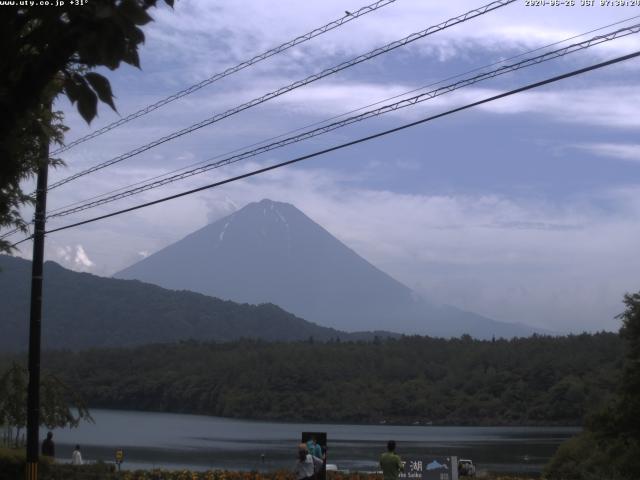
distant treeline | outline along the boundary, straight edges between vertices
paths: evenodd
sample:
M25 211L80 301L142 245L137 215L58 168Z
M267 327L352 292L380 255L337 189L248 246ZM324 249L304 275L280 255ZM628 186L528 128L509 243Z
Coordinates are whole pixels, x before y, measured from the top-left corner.
M319 342L276 343L241 341L222 344L189 342L145 346L129 349L105 349L80 352L57 352L45 354L42 367L51 370L82 395L91 407L191 413L240 418L342 422L428 423L465 425L580 424L585 413L599 407L610 396L619 377L624 346L616 333L599 333L564 337L535 337L512 340L476 341L467 336L449 340L424 337L407 337L366 342Z

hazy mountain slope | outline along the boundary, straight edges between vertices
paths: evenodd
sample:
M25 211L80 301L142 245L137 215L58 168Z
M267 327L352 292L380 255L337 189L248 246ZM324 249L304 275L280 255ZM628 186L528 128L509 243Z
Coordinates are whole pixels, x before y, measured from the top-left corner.
M70 271L51 261L45 264L42 335L43 348L68 348L76 350L92 347L137 345L156 342L171 342L183 339L213 340L222 341L249 337L270 340L303 340L311 336L319 340L347 336L338 331L312 324L293 315L272 304L258 305L243 305L186 291L174 291L135 281L112 279ZM31 262L0 254L0 350L26 350L28 341L29 303Z
M377 329L442 336L456 336L465 333L478 337L529 335L533 329L520 325L499 322L451 307L434 305L418 297L407 287L372 265L290 204L264 200L258 203L252 203L233 214L203 228L116 274L117 278L138 279L169 288L190 290L236 301L253 303L272 302L306 319L322 325L349 331Z

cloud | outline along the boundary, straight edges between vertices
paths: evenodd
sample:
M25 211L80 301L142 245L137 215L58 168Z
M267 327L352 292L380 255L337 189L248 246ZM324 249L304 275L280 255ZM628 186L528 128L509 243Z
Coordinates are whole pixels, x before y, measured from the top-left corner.
M355 177L320 168L308 169L289 168L280 170L198 195L51 236L51 243L77 241L97 252L101 264L93 265L94 272L112 273L138 260L142 251L153 252L252 201L268 198L292 203L376 266L435 301L454 305L502 320L523 322L557 331L592 329L617 329L618 323L614 318L621 308L620 299L624 292L638 290L637 275L640 263L635 253L640 235L640 186L605 190L589 197L562 201L512 197L501 194L410 194L359 186ZM66 248L62 257L74 269L88 268L77 251ZM260 166L252 163L230 169L229 174ZM603 200L610 206L606 210L599 205Z
M69 245L61 246L57 246L53 248L56 257L63 265L78 271L88 271L96 265L88 256L83 246L78 244L73 247Z
M90 260L84 249L81 245L76 245L76 252L74 260L75 264L82 267L87 268L94 266L94 262Z
M288 94L267 105L252 110L249 119L243 114L172 143L170 150L154 149L147 155L158 155L158 163L168 163L190 154L187 146L190 141L223 143L233 138L267 135L279 124L264 114L285 107L290 114L335 115L414 88L416 78L406 78L424 56L443 62L465 58L476 66L481 53L488 51L492 60L565 35L572 35L618 18L608 9L599 9L596 23L593 13L585 15L583 11L549 13L549 9L531 10L515 4L431 37L390 56L406 58L407 69L393 69L393 80L377 60L371 63L386 74L378 84L369 79L377 77L355 68L353 74L341 75ZM320 4L287 1L266 8L260 1L228 2L214 6L206 1L186 0L174 10L160 9L154 12L157 20L146 29L148 40L142 56L152 63L143 73L127 70L117 71L113 79L120 111L124 114L199 80L318 25L321 19L331 20L342 15L345 6L335 0ZM281 86L381 44L477 7L473 2L452 2L398 2L306 44L302 47L262 63L153 113L147 120L128 124L127 135L109 134L94 142L100 147L81 146L63 155L76 169L102 161ZM555 121L634 128L640 124L638 113L638 94L632 85L619 89L582 89L577 92L548 92L522 95L483 107L484 111L507 114L534 113L553 117ZM474 98L484 90L469 89L391 114L410 118ZM72 129L69 140L90 131L74 111L67 116ZM102 108L100 118L93 122L94 129L119 117L113 112ZM637 35L622 40L637 45ZM606 49L601 46L592 54L600 57ZM567 109L550 108L566 103ZM499 91L486 88L486 94ZM629 105L622 100L628 96Z
M640 144L616 143L588 143L590 144L577 145L576 147L587 151L597 155L619 159L634 162L640 162Z
M506 321L520 321L557 331L588 329L616 329L619 323L612 317L619 312L623 292L638 290L637 273L640 263L634 253L640 236L640 206L636 196L636 207L620 206L638 191L602 193L624 213L615 216L579 199L567 204L511 198L500 195L411 195L365 189L314 187L314 180L302 174L283 172L270 182L248 182L246 189L239 185L226 194L238 199L257 200L264 196L293 203L315 220L378 267L436 301L451 304ZM321 175L316 171L308 174L316 178ZM298 182L305 187L292 188Z
M557 122L628 129L640 129L640 92L634 86L624 85L565 89L561 87L553 90L525 92L481 105L474 108L487 113L502 115L521 115L534 114ZM334 83L310 86L277 100L277 104L288 108L292 111L303 111L325 116L339 115L375 102L382 101L381 105L401 100L383 101L396 95L406 98L403 93L418 88L400 84L346 83ZM426 101L422 103L388 114L396 117L415 118L428 114L433 114L504 93L507 90L477 87L468 87ZM628 147L624 152L630 152Z
M235 212L244 205L239 205L226 195L221 198L207 198L205 201L208 207L207 218L208 222L212 223Z
M628 129L636 129L640 127L640 92L635 88L629 85L620 85L613 87L600 87L565 90L527 92L481 106L480 109L499 114L517 114L534 113L542 116L546 116L561 122Z
M65 262L71 262L72 257L71 252L73 247L67 246L63 247L57 247L55 250L57 257L61 260Z
M405 97L404 93L417 88L408 85L396 84L386 84L362 82L343 82L332 81L319 84L311 85L293 92L274 101L279 106L283 106L293 112L302 112L328 116L340 115L353 110L360 109L368 105L378 102L384 102L379 105L353 113L355 115L388 103L396 102ZM396 96L402 97L389 101L385 100Z
M268 198L293 203L368 260L429 297L507 321L522 321L554 330L616 328L622 292L637 290L640 191L632 186L622 190L597 180L592 190L568 191L562 198L548 197L537 190L540 183L556 184L553 171L544 177L537 166L532 182L523 186L535 193L522 198L487 185L473 189L434 171L435 184L428 169L411 157L438 143L417 131L385 160L382 144L343 153L359 166L349 169L328 158L324 168L294 167L52 235L47 238L47 255L74 269L108 275L253 201ZM410 90L430 81L433 71L446 76L619 20L620 10L603 8L524 8L524 2L517 3L453 28L221 122L52 192L49 205L53 208L197 161ZM142 55L143 72L126 68L110 73L120 112L126 114L341 15L346 7L342 1L304 2L285 0L271 4L258 0L212 3L205 0L182 0L174 11L164 8L154 11L155 22L144 28L147 39ZM401 1L251 68L64 154L71 168L52 173L51 182L322 69L478 6L472 1L431 2ZM629 63L601 74L528 92L479 107L475 115L437 123L439 140L460 143L478 124L506 118L514 124L532 117L545 121L554 132L579 131L589 136L566 141L597 154L637 162L637 147L632 136L640 125L640 92L627 80L636 67ZM52 227L192 188L281 159L293 158L294 148L203 175L98 209L49 222ZM527 81L525 75L467 88L389 115L394 124L492 96ZM581 63L638 47L638 35L584 52ZM505 133L503 149L486 153L506 158L516 155L523 144L508 145L511 134L496 122L496 132ZM90 130L74 111L67 116L74 139ZM91 126L96 129L120 117L104 108ZM543 142L548 129L526 134L532 143ZM405 174L401 182L390 179L388 164ZM323 145L318 139L300 146L300 152ZM499 167L494 171L477 173L491 178L500 177ZM629 178L629 185L640 183L639 178ZM425 64L425 82L419 77ZM448 159L444 150L435 154Z
M185 0L174 9L155 12L156 21L148 27L147 48L153 57L167 57L169 52L181 51L181 57L176 61L188 67L182 71L175 71L177 75L203 78L234 63L248 58L342 16L346 6L343 1L333 0L312 3L287 0L272 4L266 4L260 0L250 0L242 2L225 2L213 5L207 0ZM535 47L579 34L622 19L618 9L600 7L551 9L526 7L524 2L517 2L430 36L401 50L432 56L443 61L467 52L470 45L492 51ZM443 2L397 2L360 18L315 39L269 62L277 66L282 58L309 64L319 59L358 54L462 14L479 6L470 0ZM632 37L607 48L621 50L638 45L638 40ZM350 4L349 9L354 10L358 6Z

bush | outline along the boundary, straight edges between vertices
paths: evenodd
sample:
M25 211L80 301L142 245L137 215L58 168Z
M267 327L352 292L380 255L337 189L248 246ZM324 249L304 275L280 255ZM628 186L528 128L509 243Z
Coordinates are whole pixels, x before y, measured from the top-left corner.
M545 469L544 478L550 480L638 480L640 469L640 444L637 440L604 438L590 432L585 432L562 444Z
M0 480L14 480L20 478L24 478L24 474L25 454L23 450L4 448L0 448Z
M561 446L546 468L546 475L549 480L640 480L640 421L637 413L640 408L640 292L625 295L624 302L627 308L619 317L624 321L619 335L626 340L626 351L623 366L623 375L615 396L603 410L589 416L586 423L587 430Z
M549 480L601 480L603 477L600 471L600 465L607 465L607 461L603 461L604 454L599 448L592 433L582 433L561 445L552 459L545 469L545 478Z
M46 457L41 457L39 464L39 479L44 480L115 480L119 478L116 474L113 466L100 463L91 465L76 466L68 464L56 464ZM0 480L13 480L25 478L26 453L24 449L18 449L0 448Z
M49 465L45 472L44 470L39 480L115 480L119 478L116 472L114 466L102 463L78 466L69 464L53 464Z
M0 448L0 480L13 480L25 478L25 474L26 456L25 449L5 448ZM41 457L39 463L39 471L43 473L39 478L46 478L43 476L48 474L53 464L52 460L46 457Z
M55 464L46 459L41 462L39 478L43 480L295 480L294 474L289 471L280 471L268 473L227 471L216 471L198 472L186 470L172 471L159 469L116 472L114 466L101 463L97 464L78 466L67 464ZM0 480L14 480L24 478L25 455L23 450L0 449ZM328 472L328 480L381 480L379 475L363 473L352 473ZM496 476L490 480L526 480L519 477Z

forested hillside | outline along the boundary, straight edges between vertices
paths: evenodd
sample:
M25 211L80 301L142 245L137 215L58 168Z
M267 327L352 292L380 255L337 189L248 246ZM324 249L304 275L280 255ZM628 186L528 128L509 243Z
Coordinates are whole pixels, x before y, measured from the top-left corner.
M272 304L253 305L236 303L191 292L170 290L137 281L112 279L68 270L53 262L45 262L45 273L43 307L43 348L80 350L95 347L113 347L138 345L156 342L171 342L187 339L226 341L249 337L273 341L303 340L312 336L317 339L329 339L348 334L308 322ZM29 301L31 262L18 258L0 255L0 351L25 351L28 344Z
M90 406L97 407L195 413L242 418L350 422L385 422L481 425L516 424L580 424L584 413L599 406L609 397L618 378L622 359L622 342L614 333L563 337L535 337L514 340L476 341L467 336L452 340L412 337L365 342L293 343L271 343L248 341L220 344L190 342L119 349L48 353L42 362L85 396Z

